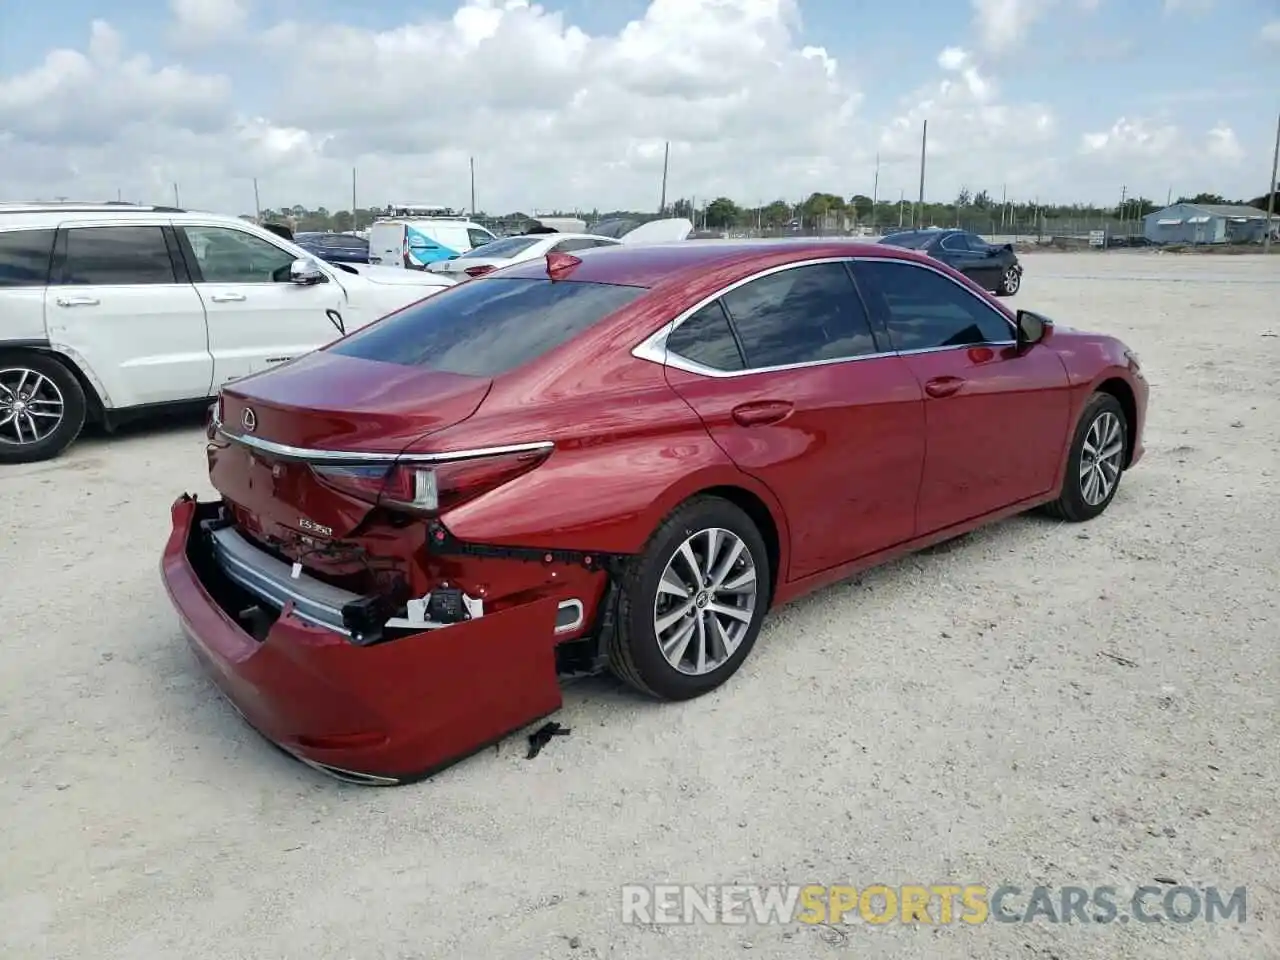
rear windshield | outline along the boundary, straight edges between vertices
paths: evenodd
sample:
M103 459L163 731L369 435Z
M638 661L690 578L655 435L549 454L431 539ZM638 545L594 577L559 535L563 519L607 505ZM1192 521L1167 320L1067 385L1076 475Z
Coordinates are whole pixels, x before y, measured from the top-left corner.
M492 378L520 366L561 345L647 292L646 288L610 284L542 279L485 278L462 283L369 326L329 348L335 353L356 358L425 368L435 371Z
M885 236L881 241L882 244L891 245L903 248L918 249L924 247L934 238L935 234L925 233L902 233Z
M474 249L468 253L461 255L455 259L480 258L509 258L513 257L542 240L542 236L530 236L528 237L513 237L500 239L488 242Z

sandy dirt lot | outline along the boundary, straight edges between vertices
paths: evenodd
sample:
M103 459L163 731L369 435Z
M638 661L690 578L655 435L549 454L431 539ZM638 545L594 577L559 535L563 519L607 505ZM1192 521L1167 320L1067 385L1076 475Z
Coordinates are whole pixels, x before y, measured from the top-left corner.
M184 489L207 493L199 424L150 425L110 439L89 436L58 462L0 469L0 584L5 624L0 686L0 954L9 960L148 958L634 958L710 957L1061 958L1275 957L1280 954L1280 831L1277 827L1280 537L1280 260L1116 254L1030 254L1020 305L1121 336L1140 353L1153 388L1145 461L1126 478L1108 514L1082 527L1023 516L775 612L742 672L717 693L684 705L651 705L604 679L571 685L560 721L573 730L531 761L519 736L419 786L382 790L336 784L273 751L216 696L184 645L156 573L171 500ZM1134 887L1165 882L1247 889L1247 921L1088 924L668 926L621 923L622 883L1016 884Z

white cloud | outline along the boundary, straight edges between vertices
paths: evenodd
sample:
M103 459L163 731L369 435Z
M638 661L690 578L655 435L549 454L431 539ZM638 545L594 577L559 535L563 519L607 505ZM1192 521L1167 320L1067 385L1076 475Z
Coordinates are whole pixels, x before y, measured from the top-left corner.
M1217 0L1164 0L1163 9L1166 14L1180 13L1203 14L1212 11Z
M1216 160L1229 164L1237 164L1244 158L1245 152L1234 130L1230 127L1220 123L1208 132L1208 151L1210 156Z
M984 73L971 51L949 46L936 57L944 76L920 88L905 101L903 110L887 124L878 141L882 157L910 166L918 163L924 121L928 121L927 166L934 171L926 180L949 194L957 186L994 190L1004 183L1013 193L1032 194L1037 188L1036 181L1051 170L1045 148L1057 130L1053 113L1042 104L1005 102L993 78Z
M1260 34L1261 39L1266 43L1280 46L1280 19L1266 23L1261 29Z
M1107 130L1082 135L1079 150L1082 160L1101 175L1110 174L1117 185L1128 185L1131 194L1179 183L1194 192L1209 192L1232 196L1241 194L1230 185L1237 182L1235 172L1242 169L1247 153L1231 126L1220 123L1208 130L1189 130L1167 121L1138 117L1121 117Z
M181 46L210 44L239 34L248 21L249 11L248 0L170 0L170 8L173 19L170 31L171 38Z
M24 73L0 74L0 193L7 198L67 196L167 201L177 181L184 203L236 213L252 210L255 177L265 206L299 203L347 207L354 166L362 205L406 197L462 206L469 202L468 158L475 157L478 204L491 211L654 207L658 199L664 141L671 141L669 197L727 195L747 204L822 191L870 193L875 153L882 155L881 196L915 191L922 123L929 122L928 195L949 196L961 186L1081 201L1104 189L1161 129L1142 120L1089 136L1094 149L1072 153L1079 130L1063 135L1051 108L1020 96L1021 78L1001 76L998 47L1020 36L1053 0L975 0L975 10L1007 14L1005 27L989 29L986 44L948 45L929 60L904 62L898 75L922 78L920 88L899 100L880 94L866 102L853 79L861 65L843 63L827 48L800 38L797 0L652 0L641 16L612 33L590 33L559 11L522 0L461 0L445 15L422 15L391 29L371 30L320 19L279 21L255 32L249 20L281 5L235 0L173 0L170 36L177 43L168 63L138 51L108 23L95 20L84 39L53 51ZM1164 164L1184 169L1228 169L1225 160L1257 145L1221 134L1186 139L1176 132ZM202 42L200 62L221 65L201 71L186 55Z
M1031 26L1045 15L1054 4L1054 0L971 0L975 22L981 44L988 53L1000 54L1010 50L1024 40Z

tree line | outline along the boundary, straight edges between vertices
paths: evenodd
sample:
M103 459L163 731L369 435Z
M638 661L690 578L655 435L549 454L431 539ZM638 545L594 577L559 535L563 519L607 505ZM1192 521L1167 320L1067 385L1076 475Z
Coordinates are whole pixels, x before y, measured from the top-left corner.
M870 196L856 194L849 197L817 191L798 203L780 198L762 206L744 206L725 196L702 203L680 198L669 204L662 215L687 218L710 230L745 229L777 230L792 227L849 227L866 225L895 226L899 223L940 224L981 217L1010 224L1037 221L1107 219L1134 221L1165 206L1143 196L1129 198L1114 206L1083 204L1040 204L1034 201L1000 199L983 190L974 192L965 187L951 203L926 202L920 210L912 199L874 201ZM296 206L263 210L260 217L243 213L243 219L290 224L294 231L348 231L366 227L384 212L376 208L331 211L324 207L311 208ZM539 216L576 216L590 223L618 217L652 220L654 211L595 210L546 212ZM1266 211L1269 198L1267 194L1248 200L1229 200L1217 194L1201 193L1176 198L1178 203L1247 205ZM502 228L504 232L518 232L534 218L520 211L503 214L475 213L474 219ZM1280 195L1275 204L1280 211Z

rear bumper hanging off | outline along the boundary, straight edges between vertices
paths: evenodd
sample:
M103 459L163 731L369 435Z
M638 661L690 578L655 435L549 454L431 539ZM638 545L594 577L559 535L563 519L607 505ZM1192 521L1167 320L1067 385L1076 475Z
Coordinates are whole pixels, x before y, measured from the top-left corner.
M182 496L172 506L172 530L161 560L161 574L188 640L216 684L247 721L271 741L308 764L353 782L391 784L426 777L560 708L555 651L558 604L555 598L541 599L438 630L428 630L365 646L353 640L342 611L364 599L302 574L294 578L288 565L266 554L227 526L217 524L223 504ZM258 602L266 607L269 624L260 640L240 623L241 610Z

